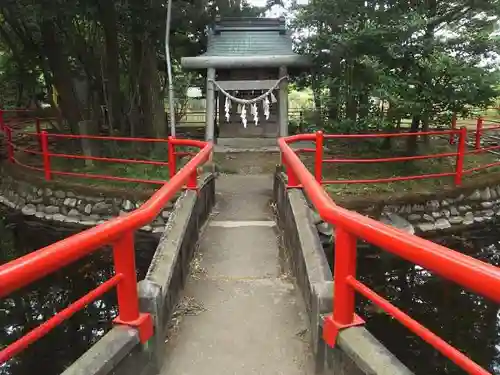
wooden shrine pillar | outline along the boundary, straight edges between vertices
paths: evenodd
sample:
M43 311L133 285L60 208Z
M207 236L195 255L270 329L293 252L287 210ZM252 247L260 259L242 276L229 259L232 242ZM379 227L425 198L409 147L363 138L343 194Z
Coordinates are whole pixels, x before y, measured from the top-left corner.
M205 140L213 142L214 140L214 122L215 100L215 92L213 80L215 80L215 68L207 68L207 80L206 103L206 127Z
M288 79L284 79L284 80L280 82L279 89L279 136L284 137L288 135ZM287 76L287 66L280 66L279 71L279 78Z

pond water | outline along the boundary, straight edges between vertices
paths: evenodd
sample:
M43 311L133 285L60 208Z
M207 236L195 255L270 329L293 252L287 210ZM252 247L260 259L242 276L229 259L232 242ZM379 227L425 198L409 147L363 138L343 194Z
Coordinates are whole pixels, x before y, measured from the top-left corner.
M464 352L477 362L495 374L500 374L500 318L498 305L487 301L431 274L425 270L373 248L362 246L359 252L358 277L364 282L404 311ZM12 342L53 315L110 277L113 271L110 249L102 250L0 301L0 347ZM0 365L0 375L30 375L35 372L46 375L58 375L110 329L112 320L116 315L116 298L114 290L98 300L4 365ZM358 313L367 320L366 327L391 351L417 375L440 374L464 374L462 370L441 355L399 323L360 297L358 301ZM0 264L76 233L76 229L55 227L36 221L26 221L19 215L0 210ZM487 227L431 240L492 264L500 266L500 232L494 224ZM136 239L138 279L143 279L159 239L150 235L138 235ZM331 247L325 250L331 260Z
M360 248L358 254L358 278L412 317L437 334L494 374L500 374L500 323L499 306L464 290L456 285L440 278L421 268L364 244ZM358 314L366 319L366 328L406 365L418 375L439 374L465 374L456 365L444 357L398 322L359 295L357 299ZM430 240L497 266L500 264L500 232L496 223L486 227Z
M107 248L93 254L11 295L0 300L0 348L20 337L46 320L109 278L113 273L111 250ZM0 366L0 375L30 375L35 373L46 375L58 375L110 329L112 320L117 314L115 290L93 303L11 360ZM0 211L0 263L4 263L12 259L31 252L77 232L75 228L56 228L38 221L26 221L20 215L10 212ZM138 279L143 279L155 250L159 238L139 233L136 237L136 259Z

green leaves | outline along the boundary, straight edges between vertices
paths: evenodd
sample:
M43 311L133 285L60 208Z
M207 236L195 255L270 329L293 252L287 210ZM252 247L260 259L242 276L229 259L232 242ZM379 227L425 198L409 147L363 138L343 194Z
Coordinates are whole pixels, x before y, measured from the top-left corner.
M19 96L27 96L43 90L49 98L54 85L62 98L60 110L74 132L78 131L77 123L83 119L98 118L102 131L130 134L137 130L144 130L146 134L153 134L150 128L155 121L154 129L165 129L164 116L162 102L165 83L165 42L166 0L74 0L3 0L0 6L0 51L5 51L6 64L0 64L0 92L10 98L0 97L2 103L17 104ZM237 16L259 16L279 0L269 0L265 7L254 7L245 0L173 0L172 5L172 17L170 38L172 63L177 68L181 57L198 55L205 51L207 39L207 26L213 22L217 14ZM185 74L179 69L175 69L175 88L181 109L185 101L187 85L200 78L200 74ZM88 89L77 98L77 81L85 83ZM41 76L45 87L39 84ZM19 84L23 89L15 89Z
M330 123L334 130L344 130L344 119L361 123L386 124L390 126L406 117L423 115L436 122L441 121L444 112L467 112L467 108L489 106L498 94L496 66L488 64L488 60L500 52L499 37L494 35L500 15L500 1L470 0L402 2L395 0L379 1L315 0L298 10L298 16L294 25L298 30L307 29L313 31L299 35L299 50L311 55L316 64L315 75L316 89L323 97L323 103L329 107ZM367 95L372 98L370 111L364 109ZM385 102L386 111L380 111L379 101ZM389 121L382 120L387 115Z

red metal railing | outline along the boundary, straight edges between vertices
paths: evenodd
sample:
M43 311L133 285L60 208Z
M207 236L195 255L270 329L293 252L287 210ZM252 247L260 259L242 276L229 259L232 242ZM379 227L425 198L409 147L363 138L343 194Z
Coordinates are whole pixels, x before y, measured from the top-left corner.
M41 122L47 119L35 118L17 118L5 119L6 114L14 114L26 112L21 110L13 111L0 110L0 129L4 132L7 146L7 155L10 162L26 169L42 172L46 180L51 180L54 175L124 182L131 182L158 185L164 184L166 180L158 180L116 176L102 174L55 170L52 165L52 160L56 158L126 164L133 164L152 165L160 167L168 167L170 178L177 172L177 157L194 156L194 152L178 151L177 147L188 146L182 140L171 137L167 139L149 138L105 136L58 134L50 133L42 129ZM113 157L103 157L52 152L49 145L56 145L58 140L81 140L111 142L130 142L148 144L164 144L168 152L168 161L157 161L141 159L129 159ZM20 147L14 140L16 134L37 139L38 149ZM40 156L39 165L26 164L22 159L22 154ZM25 124L35 125L36 132L27 132L22 129ZM189 190L195 188L197 184L193 184L194 179L188 186Z
M500 150L500 145L480 147L486 133L500 130L499 124L485 126L482 118L477 119L475 129L457 128L457 118L455 114L452 119L450 130L436 130L413 133L382 133L360 134L325 134L317 131L315 139L316 147L301 149L300 152L315 153L315 173L316 179L325 185L332 184L341 184L382 183L415 180L453 177L456 186L462 185L464 175L500 165L500 161L494 162L468 169L464 169L464 157ZM29 118L29 111L23 110L0 110L0 127L6 135L8 157L11 162L25 168L43 173L46 180L51 180L54 175L115 181L143 183L161 185L165 180L158 180L116 176L102 174L55 170L52 165L52 160L57 158L127 164L137 164L163 166L168 166L170 177L174 175L177 168L177 158L183 156L192 156L194 153L177 151L177 146L182 146L175 138L161 139L61 134L49 133L42 129L40 118ZM449 138L450 145L456 145L456 149L451 152L425 155L368 159L324 158L323 145L327 140L342 139L406 138L413 136L435 136L443 138ZM455 169L450 171L406 176L397 176L373 179L347 179L328 180L323 178L323 164L340 164L353 163L357 164L399 162L435 159L440 158L455 158ZM164 143L168 151L168 161L159 161L78 155L50 151L49 145L57 144L58 140L74 140L153 143ZM14 135L15 131L9 123L15 123L18 127L24 123L35 123L37 132L22 132L25 136L36 138L39 146L38 150L21 147L15 144ZM27 165L21 158L22 154L36 155L40 157L40 165ZM467 137L474 138L473 149L469 150L467 146ZM9 120L4 119L8 115L12 116ZM26 117L17 116L24 113Z
M211 157L212 145L206 142L175 139L177 145L196 147L201 150L143 205L138 209L124 216L116 218L49 246L0 266L0 298L5 296L98 250L103 246L112 245L115 270L114 276L21 338L0 351L0 364L8 360L37 340L45 335L52 329L116 286L117 293L119 316L113 321L117 324L122 324L138 328L141 342L145 342L152 336L153 327L150 315L139 312L134 247L134 232L152 221L183 186L195 188L197 183L197 169Z
M463 174L469 172L463 170L464 158L466 154L466 145L467 131L465 127L457 130L433 131L413 133L383 133L361 134L324 134L321 130L314 134L302 135L307 137L307 140L315 142L315 148L302 148L297 151L301 153L315 153L314 175L317 181L323 185L334 184L379 183L447 177L454 177L455 185L460 185L462 182ZM352 159L340 158L324 158L324 147L325 140L332 139L360 139L391 138L415 136L430 136L432 135L443 136L458 135L459 140L456 151L444 153L401 157ZM343 164L350 163L357 164L397 162L453 157L456 158L455 171L407 176L400 176L385 178L372 179L330 180L324 179L323 174L323 164Z
M469 130L469 132L473 133L474 137L474 148L477 150L481 149L481 144L484 135L489 136L484 132L500 131L500 122L495 120L487 120L495 125L487 125L485 128L485 121L482 117L478 117L476 121L476 125L474 130Z
M363 324L363 320L355 314L355 292L370 300L459 366L470 374L490 374L462 353L426 328L378 294L356 279L357 239L363 240L397 256L427 269L476 293L500 303L500 269L470 257L418 237L409 234L336 205L320 184L317 169L315 178L288 144L300 141L315 141L319 134L303 134L279 139L279 145L282 155L282 162L286 169L289 188L302 188L322 218L335 226L336 236L334 255L334 299L333 314L326 318L323 333L324 340L331 346L335 346L340 329Z
M316 162L322 159L322 163L316 163L316 171L315 173L317 180L321 175L321 184L346 184L391 182L432 178L437 178L454 176L456 185L460 185L462 180L462 170L465 147L466 130L464 128L459 130L437 131L433 131L414 133L360 134L351 134L347 135L341 134L330 134L326 135L321 132L316 133ZM397 138L413 136L448 136L456 133L459 137L458 147L456 152L436 154L401 157L362 159L337 159L333 158L323 159L323 148L317 145L323 145L323 139L362 139L385 138ZM404 176L400 176L387 178L373 179L343 180L324 180L322 177L322 167L323 163L374 163L399 162L440 158L446 157L456 157L456 170L452 172L435 173L422 175Z
M498 122L488 120L496 125L490 125L485 127L484 123L484 119L480 117L476 122L476 130L469 130L474 136L474 145L473 150L467 151L465 155L476 155L489 152L498 153L500 150L500 145L486 146L482 147L482 141L489 138L496 137L491 135L491 132L497 132L500 130L500 126ZM473 168L468 169L463 171L464 174L478 171L486 169L493 167L500 166L500 161L490 163ZM496 136L497 143L500 143L500 136Z
M307 140L315 142L315 148L302 148L295 151L299 153L315 153L314 174L317 181L323 185L336 184L355 184L382 183L436 178L453 177L456 186L462 185L464 175L500 165L500 161L487 164L473 168L464 169L464 161L466 157L493 151L500 150L500 145L481 147L481 141L484 137L484 132L500 130L500 125L484 127L482 119L478 119L476 130L463 127L457 129L452 126L452 130L436 130L424 132L408 133L379 133L357 134L324 134L321 130L313 134L303 135ZM454 151L433 154L410 156L379 158L325 158L324 145L327 140L339 139L352 140L359 140L389 138L404 138L413 136L435 136L443 138L449 138L449 143L456 146ZM323 174L324 164L364 164L398 162L405 162L419 160L439 159L440 158L455 158L455 164L454 169L446 172L433 173L372 179L341 179L333 180L324 178ZM467 146L467 141L469 134L473 135L475 140L473 147L470 151ZM456 124L455 120L452 124Z

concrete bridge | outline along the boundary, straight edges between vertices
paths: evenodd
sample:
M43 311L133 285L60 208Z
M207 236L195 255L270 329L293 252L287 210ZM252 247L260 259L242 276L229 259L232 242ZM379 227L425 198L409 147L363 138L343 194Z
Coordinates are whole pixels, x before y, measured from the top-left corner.
M217 178L207 174L199 192L187 192L178 202L171 225L160 244L145 280L139 283L142 311L151 313L155 321L155 333L152 340L141 346L136 330L119 326L115 328L63 374L189 374L284 374L291 375L325 373L332 374L411 374L408 370L362 327L354 327L343 332L340 348L326 351L321 335L321 315L331 310L332 279L330 271L312 224L307 203L296 191L287 193L284 181L271 175L224 175Z
M407 374L412 373L363 327L363 322L355 313L355 293L370 300L469 373L484 374L488 372L356 279L356 238L362 239L497 302L500 298L500 272L497 268L335 205L318 181L303 164L290 144L300 141L315 141L315 133L278 139L281 161L274 175L219 175L209 167L200 174L200 167L212 158L213 145L208 142L172 139L168 143L200 148L199 152L178 172L174 165L172 178L141 207L129 214L109 221L40 250L0 266L0 298L5 296L107 245L112 245L115 267L114 276L20 339L0 351L0 364L10 359L107 291L117 287L119 316L114 320L116 326L65 371L64 375L155 374ZM152 221L179 191L183 191L175 204L145 279L137 283L132 232ZM326 222L335 225L334 279L314 225L312 206Z
M65 371L64 375L148 374L200 375L305 374L408 374L412 373L363 327L363 322L355 313L355 298L357 294L369 300L470 374L489 374L484 369L356 278L357 240L365 241L495 302L500 302L500 269L335 205L323 188L324 140L341 137L362 138L406 136L411 134L377 134L325 135L321 132L288 137L288 78L308 71L312 64L307 57L296 54L284 19L259 19L217 19L209 35L207 51L204 55L183 58L181 63L185 69L206 70L206 142L175 138L153 139L88 135L56 134L41 129L39 118L34 123L37 148L16 144L15 138L20 122L0 109L0 133L4 137L8 162L34 173L43 173L47 182L58 176L69 178L88 178L156 184L165 182L133 178L63 171L52 168L51 159L57 158L116 163L150 164L169 172L170 180L138 209L8 263L0 265L0 299L106 246L112 246L115 272L112 277L24 336L0 350L0 366L105 293L117 288L118 316L114 321L116 326ZM231 151L235 137L250 151L266 137L266 151L280 152L281 160L275 175L219 176L212 170L198 171L211 159L214 146L211 141L217 139L216 151ZM498 164L464 169L464 158L467 153L467 128L457 129L455 120L451 130L423 132L412 135L441 136L458 145L456 151L448 154L363 160L368 163L393 161L404 162L425 158L456 157L456 171L444 173L357 181L363 183L444 177L454 177L456 185L461 185L463 176ZM135 261L134 232L152 223L181 190L145 279L137 283ZM93 155L91 140L154 143L168 152L168 161L110 158ZM314 225L311 206L328 225L335 226L334 279ZM58 139L80 140L84 155L63 154L49 147ZM312 174L299 159L299 150L315 156ZM482 122L478 121L474 154L493 150L481 147ZM180 157L193 157L180 171L177 163ZM35 164L26 164L26 155L35 156ZM299 141L314 142L313 146L297 146ZM197 153L182 151L185 147L199 149ZM330 160L337 163L354 160Z

